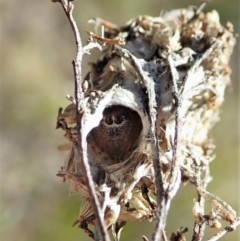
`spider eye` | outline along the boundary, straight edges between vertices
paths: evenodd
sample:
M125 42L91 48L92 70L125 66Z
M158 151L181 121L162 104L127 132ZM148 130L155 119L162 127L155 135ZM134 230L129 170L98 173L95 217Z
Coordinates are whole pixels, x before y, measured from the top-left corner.
M106 124L111 125L113 124L113 118L111 117L106 117L105 120Z
M119 125L120 124L123 122L124 118L124 117L122 114L121 116L117 116L114 118L114 122Z

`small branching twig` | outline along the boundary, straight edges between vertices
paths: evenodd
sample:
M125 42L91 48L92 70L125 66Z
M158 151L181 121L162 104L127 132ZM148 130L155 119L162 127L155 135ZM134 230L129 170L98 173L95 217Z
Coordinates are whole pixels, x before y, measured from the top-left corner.
M157 241L160 240L163 234L166 223L168 201L168 194L166 194L164 190L160 162L160 153L158 144L156 131L157 127L156 118L157 117L156 108L157 104L156 103L155 88L154 83L143 70L139 60L127 50L116 46L115 49L116 53L125 58L126 58L136 71L142 84L147 90L149 101L149 109L151 121L151 131L153 142L153 146L154 150L153 151L154 155L153 159L153 163L155 174L155 181L157 192L157 199L158 205L156 217L156 223L154 232L152 238L153 241Z
M235 222L231 224L232 225L226 227L211 238L206 241L216 241L218 240L226 234L226 233L231 232L236 230L236 229L240 224L240 217L238 217L235 221Z
M177 87L178 74L173 62L171 54L170 54L168 58L168 60L172 77L173 87L173 95L175 114L175 125L174 132L175 132L174 136L174 140L172 154L172 160L170 169L170 173L169 184L167 189L167 193L169 193L170 199L174 196L179 187L180 183L180 175L179 171L180 169L179 167L178 154L179 128L179 120L180 116L179 116L181 104L180 102L181 100L179 96L178 85Z
M123 39L112 39L100 37L94 33L87 30L85 30L87 34L88 33L91 38L93 38L102 43L104 43L112 45L116 44L119 45L123 45L125 44L125 40Z
M72 15L74 7L73 2L69 0L51 0L54 2L60 2L68 19L73 31L75 37L77 52L75 60L72 61L74 71L75 87L75 93L77 114L77 120L78 142L78 148L81 164L83 170L86 175L86 182L88 189L95 213L99 229L103 240L109 241L110 239L106 227L104 223L104 215L101 210L100 204L96 195L93 181L87 156L87 144L86 137L83 133L84 126L82 124L82 117L84 109L84 93L82 89L83 80L82 79L82 67L81 69L82 62L82 58L85 52L87 52L92 48L98 46L96 44L92 46L91 45L86 48L87 51L84 52L82 45L80 34L76 23Z
M174 233L173 232L170 238L170 241L186 241L184 234L187 232L188 232L188 228L185 227L185 228L182 227L178 229L176 234Z

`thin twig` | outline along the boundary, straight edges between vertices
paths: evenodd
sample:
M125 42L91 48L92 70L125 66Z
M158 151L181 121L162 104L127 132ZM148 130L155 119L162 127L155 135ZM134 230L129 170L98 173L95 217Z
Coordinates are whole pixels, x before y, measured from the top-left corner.
M89 34L90 37L96 39L96 40L101 42L105 44L106 43L110 45L116 44L119 45L123 45L125 44L125 40L123 39L113 39L105 38L101 37L90 31L86 30L85 30L87 34Z
M143 241L149 241L147 237L143 235L142 236Z
M86 176L86 182L88 189L89 195L91 198L92 203L98 225L103 241L109 241L110 239L106 227L104 223L103 214L101 214L101 210L100 206L95 190L90 168L88 161L87 154L87 144L86 139L84 135L82 135L82 129L85 127L82 125L82 121L84 102L84 94L82 88L82 82L83 84L82 75L82 68L81 70L82 58L84 53L81 40L80 34L76 23L72 15L74 6L72 1L64 0L57 1L60 2L68 19L74 34L76 43L77 52L75 60L72 61L74 71L75 87L75 94L77 110L77 116L78 138L78 146L77 150L81 161L81 167L83 168L83 172ZM52 2L56 2L55 0Z
M238 217L234 223L229 226L226 227L211 238L206 241L216 241L218 240L227 233L236 230L237 226L239 226L240 224L240 217Z
M155 183L157 191L157 197L158 207L156 215L156 222L153 235L152 236L152 241L157 241L161 240L164 230L166 223L167 211L168 195L164 192L163 181L161 170L160 159L160 153L158 144L157 139L157 135L156 131L157 127L156 115L157 117L156 106L155 85L153 80L151 80L143 70L139 60L126 49L124 49L119 46L115 46L115 52L122 57L126 58L133 67L137 73L143 86L147 90L149 102L149 109L151 125L151 132L153 140L153 148L154 148L153 152L156 157L154 155L153 162L154 169L155 175Z
M180 102L179 93L177 84L178 74L173 62L171 54L170 54L168 58L168 60L171 72L173 85L173 98L175 102L174 104L175 106L175 130L173 147L172 154L172 162L170 168L170 179L167 191L167 193L170 193L171 190L170 190L175 184L177 180L179 165L177 157L178 151L179 122L179 109L181 105Z
M185 78L185 81L182 87L181 88L181 96L187 95L186 94L189 88L186 88L187 85L190 80L191 82L191 77L196 69L202 62L204 60L211 54L218 43L218 41L216 41L212 43L212 44L194 63L188 72ZM201 241L204 235L205 225L206 227L205 223L200 223L194 223L193 234L191 241ZM208 172L204 174L207 175L201 179L203 180L201 184L202 185L203 185L206 190L209 178L209 172ZM202 211L203 213L204 211L204 204L205 202L203 198L201 197L199 197L199 201Z
M194 223L193 234L191 241L198 241L202 240L204 233L205 224L200 222L201 223Z

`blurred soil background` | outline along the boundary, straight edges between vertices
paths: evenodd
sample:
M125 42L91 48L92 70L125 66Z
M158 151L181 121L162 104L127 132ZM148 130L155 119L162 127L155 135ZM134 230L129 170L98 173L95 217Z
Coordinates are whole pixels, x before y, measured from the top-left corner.
M62 130L55 130L56 117L58 108L69 104L65 97L67 93L73 95L74 87L73 74L71 62L75 56L75 45L72 31L60 5L49 0L42 1L23 0L19 1L9 0L0 2L1 30L0 36L1 52L1 84L0 88L1 104L1 138L0 151L1 155L0 178L1 189L0 222L0 240L7 241L84 241L89 239L85 233L76 227L70 227L78 215L81 199L80 195L69 195L69 186L60 179L56 175L67 154L58 152L57 146L66 142ZM208 189L229 203L240 215L239 204L240 189L239 184L239 80L239 42L231 59L232 77L232 87L226 90L226 101L223 106L220 121L210 134L216 144L216 158L211 165L211 173L213 180L209 185ZM121 25L130 19L142 14L158 16L162 10L169 10L175 8L185 8L191 5L200 5L198 0L183 0L179 1L169 0L120 0L84 0L75 2L74 15L76 19L85 44L87 36L84 31L86 29L94 31L93 25L86 24L90 17L100 17ZM181 188L173 202L168 220L167 236L181 226L188 226L189 230L187 237L189 241L193 229L192 212L193 198L197 197L191 184ZM221 0L214 0L206 6L205 11L215 9L220 13L222 25L228 21L232 22L239 34L239 13L240 5L238 0L225 1ZM149 237L153 229L153 223L130 223L122 232L122 241L140 240L143 234ZM240 240L239 230L225 236L221 241ZM95 59L93 55L84 59L84 73L88 72L87 65L88 59ZM210 230L205 239L214 234L217 230Z

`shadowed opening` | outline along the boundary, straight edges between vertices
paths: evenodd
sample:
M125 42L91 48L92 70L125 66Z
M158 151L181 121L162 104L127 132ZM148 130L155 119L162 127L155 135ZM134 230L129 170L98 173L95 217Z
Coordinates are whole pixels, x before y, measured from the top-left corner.
M137 146L139 137L141 133L143 127L141 119L138 113L127 107L119 105L115 105L110 107L105 108L103 112L103 117L99 125L91 131L91 135L92 134L97 146L103 151L107 153L111 158L124 159L129 151L133 151Z

